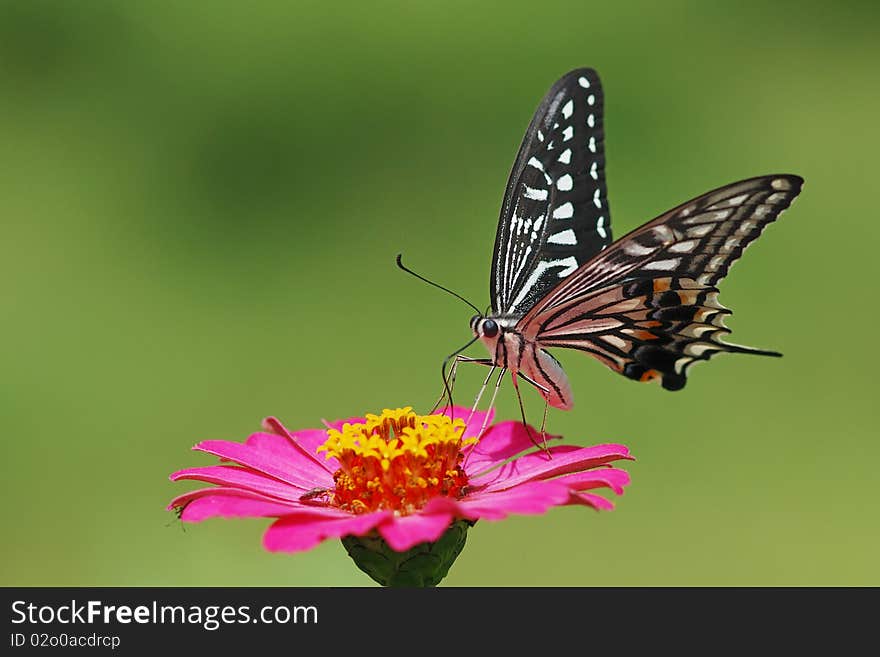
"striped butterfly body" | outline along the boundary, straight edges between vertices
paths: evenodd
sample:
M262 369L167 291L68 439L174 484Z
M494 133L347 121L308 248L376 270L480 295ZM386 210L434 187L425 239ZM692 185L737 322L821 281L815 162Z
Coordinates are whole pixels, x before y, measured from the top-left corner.
M667 391L684 388L689 366L721 352L781 355L722 342L725 315L732 313L719 304L717 285L744 250L797 196L804 180L794 175L770 175L744 180L713 190L665 213L612 243L604 170L601 85L595 70L578 68L556 82L540 104L525 135L507 185L498 226L491 269L491 314L472 318L471 329L490 351L490 363L534 384L551 406L570 410L574 401L564 369L546 349L565 348L586 352L616 372L636 381L659 381Z

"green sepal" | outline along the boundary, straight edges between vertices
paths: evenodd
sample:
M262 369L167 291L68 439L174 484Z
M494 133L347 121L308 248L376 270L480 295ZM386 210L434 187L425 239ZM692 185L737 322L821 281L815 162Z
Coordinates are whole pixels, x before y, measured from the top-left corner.
M434 587L447 575L450 568L464 547L468 530L475 522L457 518L437 541L421 543L403 552L394 551L375 530L364 536L347 536L341 539L343 546L359 568L382 586L391 587Z

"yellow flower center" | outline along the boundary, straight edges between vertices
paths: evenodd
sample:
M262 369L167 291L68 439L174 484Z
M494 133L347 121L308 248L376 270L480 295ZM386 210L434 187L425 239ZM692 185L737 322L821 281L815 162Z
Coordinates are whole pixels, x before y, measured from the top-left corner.
M394 410L385 409L380 415L367 414L364 423L345 423L340 431L328 428L326 442L318 448L318 452L325 452L327 458L335 457L341 465L334 475L335 488L332 492L331 504L357 514L379 510L391 510L401 515L413 513L424 506L429 499L437 496L460 497L468 481L462 466L461 448L476 439L461 440L466 425L462 419L451 420L445 415L418 415L407 407Z

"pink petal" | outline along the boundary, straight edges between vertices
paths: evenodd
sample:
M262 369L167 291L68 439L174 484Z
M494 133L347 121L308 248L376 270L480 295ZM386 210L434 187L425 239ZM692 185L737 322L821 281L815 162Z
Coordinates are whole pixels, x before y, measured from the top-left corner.
M326 439L326 433L321 430L305 430L294 435L280 436L276 434L260 432L252 434L246 439L245 444L269 453L273 454L274 458L283 459L287 462L297 464L298 469L318 477L324 477L330 471L323 454L319 456L316 451L317 446L313 447L306 443L314 439L317 433L318 445L322 444Z
M198 443L194 449L215 455L222 459L235 462L276 478L307 491L316 488L328 488L333 486L332 475L288 447L281 447L277 441L280 437L269 434L255 434L248 439L248 444L243 444L218 440L209 440ZM254 439L254 436L272 436L272 440Z
M176 472L169 476L172 481L187 480L196 480L220 485L225 487L246 489L285 500L298 501L303 494L303 490L252 470L237 466L217 465L185 469Z
M554 481L532 481L502 492L481 494L467 497L460 501L460 506L469 517L477 517L489 520L499 520L511 514L542 514L554 506L559 506L568 503L572 491L564 484L560 484Z
M471 481L475 485L482 485L488 482L483 490L488 491L506 489L531 480L548 478L596 467L618 459L632 459L627 447L617 444L606 444L588 447L557 446L549 449L550 457L543 451L532 452L506 464L497 470L491 471L486 477L478 477Z
M550 461L560 455L574 452L582 448L575 445L556 445L551 447L546 451L539 449L534 450L526 454L522 454L511 460L500 462L493 467L469 476L472 489L483 489L500 481L506 480L517 467L512 464L523 460L524 464L533 461L540 463Z
M511 421L504 421L489 427L477 444L471 449L466 451L465 470L470 476L477 476L488 468L497 465L527 449L535 447L532 436L522 423ZM533 429L535 437L540 441L540 434ZM548 440L560 437L547 435Z
M398 552L407 550L416 545L423 542L433 542L440 538L449 526L454 515L448 512L431 514L425 514L424 510L416 514L400 517L393 517L390 521L379 526L379 531L390 547Z
M611 510L614 508L614 504L605 498L599 495L588 493L584 493L572 492L569 504L578 504L591 507L597 510Z
M472 514L467 508L462 506L463 500L440 496L429 500L426 506L417 513L427 515L439 515L448 514L454 517L476 520L479 516Z
M325 442L327 438L326 431L322 429L309 429L291 432L276 417L266 417L261 424L266 431L286 438L301 452L320 467L332 473L338 469L338 463L335 458L327 458L322 454L318 454L317 448Z
M511 488L493 492L488 489L471 494L461 501L462 513L467 517L477 516L490 520L500 519L512 513L525 514L542 514L554 505L583 504L599 509L610 509L614 506L602 496L580 492L591 488L608 487L619 494L623 494L623 488L630 480L628 473L616 468L603 467L603 468L568 474L553 479L528 481Z
M292 439L310 453L315 461L321 467L332 473L336 471L339 467L339 463L335 457L328 458L324 452L319 453L317 449L327 441L327 432L323 429L308 429L306 430L299 430L292 434Z
M343 517L332 517L322 513L297 512L278 519L269 527L264 536L263 543L266 549L272 551L295 552L308 550L328 538L340 538L347 535L363 535L391 517L391 512L381 511L362 515L347 514Z
M181 519L190 522L199 522L212 517L273 517L285 515L304 506L296 503L284 502L263 496L254 492L236 488L227 488L213 487L189 492L175 498L169 505L169 510L182 507Z
M564 475L551 481L563 483L574 491L582 491L599 487L610 487L617 495L623 495L624 487L630 483L630 476L626 471L611 467L603 467L595 469Z

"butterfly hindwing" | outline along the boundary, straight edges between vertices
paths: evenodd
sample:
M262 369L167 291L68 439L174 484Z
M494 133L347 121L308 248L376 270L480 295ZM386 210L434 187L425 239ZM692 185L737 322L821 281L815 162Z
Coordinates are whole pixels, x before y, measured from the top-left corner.
M525 135L509 178L501 211L492 262L490 290L494 315L522 316L552 287L611 243L611 232L604 173L602 109L603 96L598 75L591 69L577 69L564 76L552 87L539 106Z
M795 176L766 176L736 183L710 192L663 215L625 236L546 295L517 326L524 336L545 348L558 347L584 350L626 377L643 381L660 380L666 389L677 390L684 387L689 366L722 351L779 355L725 343L720 338L730 331L723 325L723 317L731 312L718 303L717 284L751 241L788 206L800 190L802 180Z
M718 288L701 284L693 279L658 277L602 288L575 299L542 318L544 328L537 337L538 344L545 348L569 348L587 352L615 371L629 378L645 382L659 380L665 389L678 390L685 386L687 369L695 362L706 360L720 352L756 353L766 355L779 355L772 352L761 351L722 342L722 337L731 332L724 324L724 317L732 313L718 302Z

